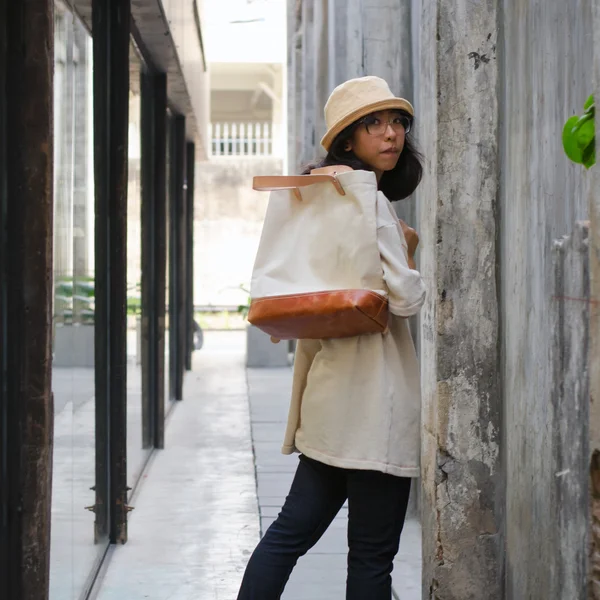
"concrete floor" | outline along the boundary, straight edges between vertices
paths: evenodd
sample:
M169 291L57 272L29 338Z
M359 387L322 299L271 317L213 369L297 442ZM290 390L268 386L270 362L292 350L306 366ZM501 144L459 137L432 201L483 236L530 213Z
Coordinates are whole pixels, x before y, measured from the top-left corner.
M129 542L115 549L97 597L101 600L183 600L234 599L248 558L259 538L259 524L242 334L207 335L204 349L194 355L194 371L186 376L183 402L177 405L167 424L165 450L155 452L132 503L135 507L129 522Z
M135 508L129 523L129 543L115 549L97 592L96 600L235 600L246 563L264 528L275 518L287 493L297 462L297 456L285 457L279 453L289 398L291 368L245 371L245 333L208 333L203 351L194 354L194 371L186 377L183 402L178 404L167 425L165 450L154 454L132 501ZM337 600L344 597L346 546L345 520L348 513L343 509L321 541L297 566L283 596L284 600ZM403 600L417 600L420 596L420 528L414 520L406 524L394 577L396 595Z

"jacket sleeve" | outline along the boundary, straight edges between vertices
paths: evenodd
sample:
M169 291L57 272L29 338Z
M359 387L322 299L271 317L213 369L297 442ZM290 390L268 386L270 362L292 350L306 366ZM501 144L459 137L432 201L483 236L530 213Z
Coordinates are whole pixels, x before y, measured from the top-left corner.
M412 316L418 312L424 303L426 294L425 284L419 272L408 267L406 244L397 225L386 225L378 229L377 233L379 250L382 263L384 280L388 288L390 312L395 315L406 317Z

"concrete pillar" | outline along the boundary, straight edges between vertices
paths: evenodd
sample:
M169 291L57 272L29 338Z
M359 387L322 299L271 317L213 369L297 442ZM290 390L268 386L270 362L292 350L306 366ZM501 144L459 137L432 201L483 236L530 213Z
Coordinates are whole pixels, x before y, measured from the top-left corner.
M75 123L74 98L75 69L74 56L74 18L70 11L65 9L57 16L55 30L55 59L56 83L54 91L54 128L56 140L55 181L55 202L54 269L57 279L73 277L73 252L74 248L73 237L74 195L73 191L74 169L74 127Z
M272 114L271 118L272 136L272 151L273 155L279 158L284 156L284 149L287 145L286 137L282 134L286 127L284 114L287 115L287 97L284 104L284 81L285 73L283 69L278 68L273 71L270 83L271 89L273 93L272 102Z
M288 44L287 57L287 86L288 102L287 107L288 143L288 151L287 162L289 174L294 174L298 172L301 149L300 133L301 129L301 113L302 103L301 99L302 85L302 0L287 0L287 40Z
M89 156L91 152L91 143L89 133L90 125L88 121L90 116L91 92L88 82L88 67L91 60L87 50L91 49L88 39L89 35L81 24L74 21L74 76L73 145L74 149L73 156L73 273L75 280L90 276L89 240L91 219L89 213L93 211L93 202L90 202L91 175L92 171L89 167Z
M325 151L320 145L320 141L326 132L324 108L332 88L329 82L329 49L328 36L329 32L328 25L328 0L314 0L314 52L313 56L314 62L313 73L314 105L315 109L314 122L314 135L313 154L312 158L325 155Z
M411 5L410 0L348 0L346 17L347 21L347 34L345 50L346 60L346 77L351 78L366 75L375 75L385 79L394 93L412 99Z
M314 7L316 0L302 0L302 16L301 20L302 40L302 68L301 91L299 95L301 99L301 117L298 134L302 141L299 155L297 157L300 167L314 158L315 138L315 101L314 84L315 62Z
M589 241L590 271L590 359L589 363L590 373L590 417L589 436L591 460L591 486L592 498L590 532L591 549L589 571L589 595L591 600L600 600L600 164L593 167L589 207L590 219ZM596 101L600 101L600 3L593 2L593 45L594 53L593 66L594 92ZM600 120L597 112L596 121L596 131L600 131Z
M329 95L335 86L350 78L369 74L384 77L395 93L412 99L411 0L292 0L288 0L288 26L290 33L288 40L288 68L296 77L295 83L290 81L288 93L290 112L297 115L290 127L290 138L300 138L301 142L289 143L290 163L305 163L324 153L319 143L326 130L323 109ZM414 204L404 202L406 220L414 224ZM294 111L293 104L301 102L301 110ZM293 10L297 16L294 23Z
M549 572L547 585L550 593L544 593L542 597L586 598L589 507L589 458L588 454L589 382L585 367L589 361L589 340L590 304L586 301L589 297L589 252L587 223L577 222L572 234L555 241L553 245L554 289L551 317L552 369L553 373L550 399L555 423L552 435L554 480L550 495L554 498L553 520L555 532L553 564L545 564ZM573 297L583 300L574 302Z
M333 42L335 52L330 63L331 76L336 85L349 78L371 75L379 76L386 80L394 93L413 101L413 60L411 26L411 0L350 0L342 2L338 0L330 0L330 7L336 12L331 19L330 32L334 35ZM397 215L412 226L416 226L416 207L414 199L407 199L395 205Z
M347 69L347 9L348 0L328 0L328 52L329 82L331 89L342 83L347 79L346 75Z
M425 178L418 195L421 240L420 267L428 283L428 298L421 314L422 325L420 342L423 401L422 459L423 597L441 600L499 600L503 598L501 520L503 497L500 464L501 399L499 369L499 326L496 281L496 212L498 175L498 70L495 58L498 16L496 2L474 3L467 0L422 0L420 80L420 132L426 159Z

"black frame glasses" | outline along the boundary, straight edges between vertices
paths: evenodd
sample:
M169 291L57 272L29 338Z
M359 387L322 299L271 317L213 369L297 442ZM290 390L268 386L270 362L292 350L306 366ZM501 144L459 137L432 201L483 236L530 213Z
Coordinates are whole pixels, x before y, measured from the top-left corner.
M407 134L411 131L412 125L412 119L409 115L403 114L398 114L392 120L383 121L372 115L368 115L359 121L359 125L364 125L366 130L369 135L378 136L384 135L387 130L388 124L398 134L403 132Z

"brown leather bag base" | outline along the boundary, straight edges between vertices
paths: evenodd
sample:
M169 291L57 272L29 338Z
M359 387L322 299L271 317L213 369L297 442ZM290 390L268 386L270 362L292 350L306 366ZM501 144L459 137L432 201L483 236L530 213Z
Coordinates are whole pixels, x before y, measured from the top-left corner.
M257 298L252 300L248 317L249 322L273 337L281 340L300 339L327 339L351 337L384 332L388 324L388 300L373 291L356 289Z

